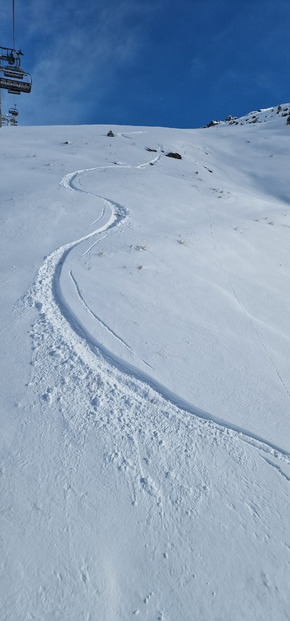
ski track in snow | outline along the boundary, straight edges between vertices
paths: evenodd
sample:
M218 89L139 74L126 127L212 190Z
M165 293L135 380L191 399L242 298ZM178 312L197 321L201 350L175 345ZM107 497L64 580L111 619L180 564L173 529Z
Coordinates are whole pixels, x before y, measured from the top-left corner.
M92 317L98 321L110 334L126 347L129 351L133 353L133 351L131 347L120 337L99 317L91 310L85 301L82 295L79 287L73 275L71 269L69 273L72 281L74 285L77 295L81 302L81 303Z
M122 375L114 379L121 379L122 386L126 391L126 378L134 378L134 387L138 393L148 398L148 387L179 410L190 414L217 427L221 431L234 436L257 449L278 459L290 464L290 454L276 445L266 440L259 435L218 418L211 414L201 410L177 395L146 373L115 355L90 335L79 319L71 310L61 291L60 284L60 276L66 259L72 249L83 242L115 227L120 225L127 215L127 211L122 205L105 197L87 191L80 180L84 175L96 171L116 167L111 165L78 170L68 174L61 180L60 185L71 191L78 191L92 196L103 201L104 205L101 214L92 224L99 222L101 226L84 236L59 248L49 255L40 269L35 283L27 296L30 305L34 305L41 313L45 313L46 318L52 327L57 333L62 335L63 341L69 344L80 357L83 363L95 368L97 364L98 371L103 370L106 375L112 376L112 366ZM70 275L80 302L93 317L131 352L131 347L125 342L98 317L92 311L83 299L78 285L71 271ZM161 152L152 160L134 167L140 169L156 163L161 156ZM274 467L289 481L288 477L268 459L264 458L268 464ZM87 254L100 239L97 239L84 254ZM133 168L126 165L118 165L118 168Z
M104 235L104 236L94 242L82 255L82 257L87 255L94 247L104 239L108 236L106 235ZM101 214L104 215L104 212Z

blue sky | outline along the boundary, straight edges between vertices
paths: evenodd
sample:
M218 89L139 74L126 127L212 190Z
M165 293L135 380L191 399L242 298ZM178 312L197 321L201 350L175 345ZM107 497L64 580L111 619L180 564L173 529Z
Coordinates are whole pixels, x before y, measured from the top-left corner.
M19 123L24 125L75 124L123 124L177 127L199 127L213 119L223 119L228 115L239 116L253 110L289 101L290 1L246 0L242 3L231 0L110 0L15 0L15 46L24 52L22 67L32 74L33 82L32 92L14 98L2 90L3 112L15 101L19 109ZM0 10L0 46L12 46L12 0L2 0Z

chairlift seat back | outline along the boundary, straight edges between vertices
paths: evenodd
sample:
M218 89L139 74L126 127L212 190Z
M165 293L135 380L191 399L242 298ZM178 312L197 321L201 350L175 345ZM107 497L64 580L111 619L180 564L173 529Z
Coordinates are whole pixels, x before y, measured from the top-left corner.
M4 69L4 76L7 77L12 78L19 79L23 80L24 72L21 72L17 70L8 69Z

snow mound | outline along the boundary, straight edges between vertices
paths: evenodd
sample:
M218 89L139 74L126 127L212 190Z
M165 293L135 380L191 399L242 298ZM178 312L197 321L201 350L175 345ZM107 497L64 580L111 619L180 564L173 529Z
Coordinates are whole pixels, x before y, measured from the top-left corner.
M243 116L239 117L233 117L230 115L223 121L213 120L204 127L207 128L220 125L243 125L250 124L263 123L271 121L280 126L290 125L290 104L281 104L277 106L269 108L261 109L257 111L253 111Z

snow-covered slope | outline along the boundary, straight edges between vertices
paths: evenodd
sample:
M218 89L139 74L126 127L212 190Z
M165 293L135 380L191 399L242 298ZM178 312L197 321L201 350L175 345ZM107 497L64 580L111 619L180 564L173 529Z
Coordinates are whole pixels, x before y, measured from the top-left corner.
M290 189L288 171L289 131L285 116L286 106L255 113L263 123L252 123L254 114L202 130L172 130L159 128L107 127L1 128L1 274L2 294L1 327L3 387L1 393L2 580L1 619L151 619L167 620L220 619L287 619L289 604L289 418L290 396L289 365L289 271ZM171 152L181 154L181 159L166 157Z

